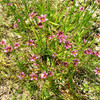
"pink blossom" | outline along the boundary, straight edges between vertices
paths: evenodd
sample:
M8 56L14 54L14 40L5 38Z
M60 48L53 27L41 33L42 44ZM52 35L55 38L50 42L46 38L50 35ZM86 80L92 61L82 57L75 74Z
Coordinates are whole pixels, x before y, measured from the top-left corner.
M96 53L97 52L92 52L92 55L95 55Z
M8 6L12 6L12 2L11 4L9 1Z
M38 14L36 13L30 12L32 13L28 15L30 19L31 18L32 18L36 16Z
M6 41L5 40L1 40L0 45L5 45L6 43Z
M22 73L18 73L21 75L19 76L17 77L21 79L25 76L24 72L23 71Z
M14 28L17 28L17 24L14 24Z
M34 75L36 74L32 72L31 76L30 74L31 78L30 80L34 80L32 79L37 80L38 80L37 77L37 75Z
M86 53L89 54L93 53L92 52L92 50L91 49L87 49Z
M14 45L15 47L14 46L15 49L19 47L19 45L16 41Z
M9 48L7 45L5 49L4 47L5 51L3 52L8 53L6 52L11 52L13 48L11 47L13 46L9 46Z
M77 51L73 50L72 52L71 50L71 55L73 55L75 57L77 55Z
M100 39L100 35L98 34L95 36L99 39Z
M65 49L71 48L72 42L71 44L68 40L68 42L65 42L65 46L63 46L67 48Z
M83 40L84 44L86 44L86 40L85 39Z
M45 72L41 74L41 79L43 79L47 78L48 73Z
M61 29L61 31L58 31L57 37L61 36L59 35L64 35L64 33Z
M79 62L80 64L79 60L75 59L74 62L74 64L76 67Z
M50 39L54 39L55 35L53 35L48 38Z
M30 58L32 62L36 62L34 61L38 58L34 53L32 57L28 57Z
M34 40L30 39L30 41L29 39L27 45L31 45L30 46L34 45L33 42L34 44Z
M95 52L96 56L100 57L100 52L98 51Z
M43 28L43 26L41 22L39 22L38 25L40 28Z
M17 22L20 22L20 19L17 19Z
M97 66L95 71L94 69L95 74L96 74L100 75L100 68L97 68Z
M39 16L36 17L39 19L39 22L44 22L48 20L46 17L46 13L45 15L41 14L41 17Z
M68 63L66 62L62 62L62 63L66 68L68 65Z
M53 54L52 55L54 59L57 55L57 53L55 53Z
M84 12L84 7L83 6L81 7L80 8L81 13L83 10Z
M50 70L48 73L50 77L54 75Z
M97 4L100 4L100 0L97 0Z
M60 44L61 42L65 43L66 41L67 36L63 35L61 35L56 38L60 40Z

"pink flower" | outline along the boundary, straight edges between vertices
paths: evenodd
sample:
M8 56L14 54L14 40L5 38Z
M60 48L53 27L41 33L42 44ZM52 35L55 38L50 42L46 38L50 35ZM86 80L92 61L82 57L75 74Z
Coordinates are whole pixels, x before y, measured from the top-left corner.
M95 52L96 56L100 57L100 52L98 51Z
M68 65L68 63L66 62L62 62L62 63L66 68Z
M37 80L38 80L37 77L37 75L34 75L36 74L32 72L31 76L30 74L31 78L30 80L34 80L32 79Z
M20 19L17 19L17 22L20 22Z
M54 39L55 35L53 35L48 38L50 39Z
M100 75L100 68L97 68L97 66L95 71L94 69L95 74L96 74Z
M30 41L29 39L27 45L31 45L30 46L34 45L33 42L34 44L34 40L30 39Z
M87 49L86 53L89 54L93 53L92 52L92 50L91 49Z
M86 40L85 39L83 40L84 44L86 44Z
M17 28L17 24L14 24L14 28Z
M14 45L15 47L14 46L15 49L19 47L19 45L16 41Z
M100 39L100 35L98 34L95 36L99 39Z
M97 52L92 52L92 55L95 55L96 53Z
M47 78L48 73L45 72L41 74L41 79L43 79Z
M79 60L75 59L74 62L74 64L76 67L79 62L80 64Z
M32 13L28 15L30 19L31 18L32 18L36 16L38 14L36 13L30 12Z
M58 55L55 53L51 55L54 57L52 58L54 58Z
M28 57L30 58L32 62L36 62L34 61L38 58L34 53L32 57Z
M46 17L46 13L45 15L41 14L41 17L39 16L36 17L39 19L39 22L44 22L48 20Z
M73 50L72 52L71 50L71 55L73 55L75 57L77 55L77 51Z
M65 42L65 46L63 46L67 48L65 49L71 48L70 44L71 45L73 44L71 43L68 41L69 42Z
M81 7L80 8L81 13L83 10L84 12L84 7L83 6Z
M11 4L9 1L8 6L12 6L12 2Z
M59 35L64 35L64 32L61 31L63 30L59 31L58 32L57 37L61 36Z
M41 28L43 28L41 21L40 23L39 21L38 26Z
M66 41L67 36L64 35L60 35L56 38L60 40L60 44L61 42L65 43Z
M6 41L5 40L1 40L0 45L5 45L6 43Z
M48 72L50 77L54 75L50 70L49 72Z
M97 4L100 4L100 0L97 0Z
M21 79L25 76L24 72L23 71L22 73L18 73L21 75L19 76L17 77Z
M4 47L5 51L3 52L8 53L6 52L11 52L13 48L11 47L13 46L9 46L9 48L7 45L5 49Z
M35 1L38 2L38 0Z

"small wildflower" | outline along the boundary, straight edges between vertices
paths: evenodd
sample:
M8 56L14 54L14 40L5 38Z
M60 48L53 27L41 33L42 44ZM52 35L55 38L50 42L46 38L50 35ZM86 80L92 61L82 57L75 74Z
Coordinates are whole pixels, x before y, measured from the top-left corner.
M41 79L43 79L47 78L48 73L45 72L41 74Z
M100 0L97 0L97 4L100 4Z
M53 54L52 55L54 59L57 55L57 53L55 53Z
M17 22L20 22L20 19L17 19Z
M73 50L72 52L71 50L71 55L73 55L75 57L77 55L77 51Z
M43 28L43 26L41 22L39 22L38 25L40 28Z
M95 74L96 74L100 75L100 68L97 68L97 66L95 71L94 69Z
M30 74L31 78L30 80L34 80L32 79L37 80L38 80L37 77L37 75L34 75L36 74L32 72L31 76Z
M45 15L41 14L41 17L39 16L36 17L39 19L39 22L44 22L48 20L46 17L46 13Z
M30 39L30 41L29 39L27 45L31 45L30 46L34 45L33 42L34 44L34 40Z
M95 55L96 53L97 52L92 52L92 55Z
M13 48L11 47L13 46L9 46L9 48L7 45L5 49L4 47L5 51L3 52L8 53L6 52L11 52Z
M50 39L54 39L55 35L53 35L48 38Z
M30 12L32 13L28 15L30 19L31 18L32 18L36 16L38 14L36 13Z
M54 75L50 70L48 73L50 77Z
M25 76L24 72L23 71L22 73L18 73L21 75L19 76L17 77L21 79Z
M59 35L64 35L64 33L61 29L61 31L58 31L57 37L61 36Z
M34 61L38 58L34 53L32 57L28 57L30 58L32 62L36 62Z
M1 40L0 45L5 45L6 43L6 41L5 40Z
M81 13L83 10L84 12L84 7L83 6L81 7L80 8Z
M85 39L83 40L84 44L86 44L86 40Z
M9 1L8 6L12 6L12 2L11 4Z
M95 36L99 39L100 39L100 35L98 34Z
M60 44L61 42L65 43L66 41L67 36L63 35L61 35L58 37L56 38L60 40Z
M74 62L74 64L76 67L79 62L80 64L79 60L75 59Z
M66 68L68 65L68 63L66 62L62 62L62 63Z
M14 24L14 28L17 28L17 24Z
M93 53L92 52L92 50L91 49L87 49L86 53L89 54Z
M65 42L65 46L63 46L67 48L65 49L71 48L72 42L71 44L68 40L68 42Z
M19 45L16 41L14 45L15 47L14 46L15 49L19 47Z
M96 56L100 57L100 52L98 51L95 52Z

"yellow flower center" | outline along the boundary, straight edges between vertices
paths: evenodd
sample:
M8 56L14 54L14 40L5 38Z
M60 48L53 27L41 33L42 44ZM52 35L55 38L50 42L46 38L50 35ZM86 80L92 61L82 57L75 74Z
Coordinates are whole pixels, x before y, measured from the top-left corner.
M96 72L100 73L100 70L99 70Z

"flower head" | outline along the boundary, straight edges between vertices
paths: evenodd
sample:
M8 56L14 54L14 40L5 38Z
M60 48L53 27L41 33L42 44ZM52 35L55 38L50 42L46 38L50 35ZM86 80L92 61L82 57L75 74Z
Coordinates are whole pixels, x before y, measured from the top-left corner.
M11 47L13 46L9 46L9 48L7 45L5 49L4 47L5 50L4 51L5 53L10 52L11 52L13 48Z
M45 15L41 14L41 17L39 16L36 17L39 19L39 22L44 22L48 20L46 17L46 13Z
M58 31L57 37L61 36L59 35L64 35L64 33L61 29L61 31Z
M38 25L40 28L43 28L43 26L41 22L39 22Z
M97 4L100 4L100 0L97 0Z
M75 59L74 62L74 64L76 67L79 62L80 64L79 60Z
M14 45L15 47L14 46L15 49L19 47L19 45L16 41Z
M71 44L68 40L68 42L65 42L65 46L63 46L67 48L65 49L71 48L72 42Z
M95 52L96 56L100 57L100 52L98 51Z
M60 44L61 42L65 43L66 41L67 36L64 35L60 35L56 38L60 40Z
M72 52L71 50L71 55L73 55L75 57L77 55L77 51L73 50Z
M100 39L100 35L98 34L95 36L99 39Z
M12 2L11 4L9 1L8 6L12 6Z
M21 75L19 76L17 77L21 79L25 76L24 72L23 71L22 73L18 73Z
M83 6L81 7L80 8L81 13L83 10L84 12L84 7Z
M14 28L17 28L17 24L18 23L14 24Z
M62 63L66 68L68 65L68 63L66 62L62 62Z
M5 45L6 43L6 41L5 40L1 40L0 45Z
M38 58L34 53L32 57L28 57L30 58L32 62L36 62L34 61Z
M48 73L50 77L54 75L50 70Z
M57 55L57 53L55 53L53 54L52 55L54 59Z
M96 74L100 75L100 68L97 68L97 66L95 71L94 69L95 74Z
M86 44L86 40L85 39L83 40L84 44Z
M27 45L31 45L30 46L34 45L33 42L34 44L34 40L30 39L30 41L29 39Z
M17 19L17 22L20 22L20 19Z
M45 72L41 74L41 79L43 79L47 78L48 73Z
M32 18L36 16L38 14L36 13L30 12L32 13L28 15L30 19L31 18Z
M35 73L31 72L33 73L29 76L31 76L31 80L34 80L32 79L37 80L39 79L37 79L37 75L35 75Z

